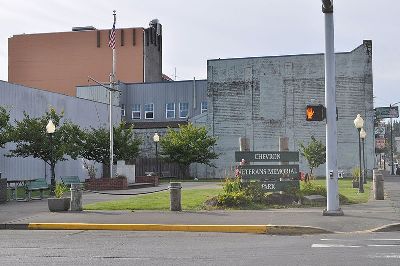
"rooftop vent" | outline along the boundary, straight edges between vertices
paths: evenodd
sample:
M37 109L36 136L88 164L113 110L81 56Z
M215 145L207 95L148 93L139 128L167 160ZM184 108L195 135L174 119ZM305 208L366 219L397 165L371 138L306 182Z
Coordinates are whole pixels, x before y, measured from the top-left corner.
M74 27L73 26L72 31L92 31L96 30L96 28L92 26L86 26L82 27Z

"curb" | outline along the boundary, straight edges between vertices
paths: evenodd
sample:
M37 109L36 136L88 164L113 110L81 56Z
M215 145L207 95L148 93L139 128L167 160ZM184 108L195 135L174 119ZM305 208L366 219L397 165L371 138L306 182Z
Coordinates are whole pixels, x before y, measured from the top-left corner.
M370 232L387 232L400 231L400 223L393 223L395 224L391 224L380 227L370 230Z
M33 230L107 230L130 231L171 231L194 232L211 232L234 233L250 233L259 234L282 235L292 235L315 234L329 234L333 232L324 229L306 226L276 225L187 225L149 224L109 224L75 223L29 223L26 229Z

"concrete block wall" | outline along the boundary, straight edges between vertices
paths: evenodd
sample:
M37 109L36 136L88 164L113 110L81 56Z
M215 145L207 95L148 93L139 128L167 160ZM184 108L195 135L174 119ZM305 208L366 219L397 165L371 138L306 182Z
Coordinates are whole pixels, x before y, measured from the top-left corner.
M289 137L289 149L296 152L299 147L299 142L308 143L312 135L325 143L325 122L306 122L305 117L305 109L307 104L324 104L325 100L324 77L324 54L319 54L214 60L208 60L208 83L207 88L209 105L207 123L211 135L218 137L218 144L215 151L222 153L220 157L216 162L217 168L213 169L210 175L214 177L222 177L228 174L235 165L233 153L239 149L239 137L248 137L250 141L250 148L254 151L278 151L279 137L284 136ZM366 144L366 161L368 169L372 169L374 165L373 118L372 50L372 41L365 41L362 45L350 52L336 54L336 93L338 112L338 168L346 173L351 173L351 169L358 166L358 133L354 126L353 121L359 112L365 120L365 129L367 133ZM300 171L309 171L305 159L300 157ZM316 175L325 175L325 164L316 169Z

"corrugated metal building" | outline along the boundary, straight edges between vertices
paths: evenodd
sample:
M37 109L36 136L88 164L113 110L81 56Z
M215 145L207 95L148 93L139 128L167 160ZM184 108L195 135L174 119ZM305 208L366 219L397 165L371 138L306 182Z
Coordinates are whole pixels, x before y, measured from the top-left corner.
M6 108L10 114L10 121L22 120L24 110L32 117L40 117L48 110L50 106L54 107L58 113L63 109L65 118L84 128L104 126L107 128L108 122L108 105L97 102L46 91L0 81L0 105ZM4 149L0 149L0 171L7 179L42 178L47 177L48 183L50 179L50 167L39 159L14 157L12 158L4 157L8 150L13 144L9 143ZM83 179L87 178L87 174L83 167L81 160L70 160L57 163L56 168L56 176L71 175L76 175ZM114 123L118 123L121 119L119 107L114 107L113 112L113 119ZM102 172L102 165L95 165L98 169L97 173L100 176Z

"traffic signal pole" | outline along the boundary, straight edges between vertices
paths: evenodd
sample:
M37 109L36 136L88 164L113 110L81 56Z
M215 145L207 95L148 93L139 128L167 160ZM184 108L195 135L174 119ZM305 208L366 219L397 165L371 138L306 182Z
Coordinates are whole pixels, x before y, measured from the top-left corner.
M335 69L334 38L333 4L331 0L322 0L322 8L325 18L325 96L326 118L326 174L327 196L327 207L323 212L323 216L336 216L343 215L343 212L339 206L338 185L337 149L337 132L336 109L336 92Z

